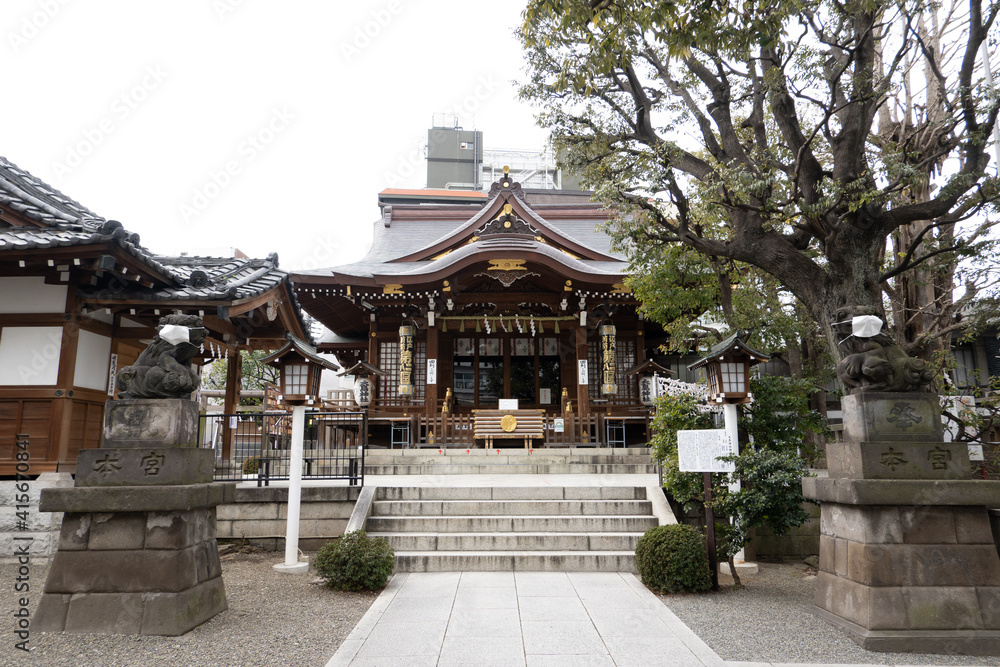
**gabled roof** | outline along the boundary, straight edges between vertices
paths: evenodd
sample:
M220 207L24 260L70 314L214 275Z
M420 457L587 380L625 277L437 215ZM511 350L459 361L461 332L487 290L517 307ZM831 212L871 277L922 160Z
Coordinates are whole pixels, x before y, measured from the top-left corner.
M504 251L503 241L509 241L509 250L545 255L572 270L596 275L622 276L628 268L624 256L612 250L610 238L597 227L609 217L597 204L549 204L531 208L518 184L514 183L508 189L491 191L489 201L481 207L474 204L446 206L425 205L387 206L382 219L375 221L373 243L365 257L354 263L330 268L296 273L293 278L297 283L320 277L334 278L338 281L377 284L383 279L433 273L445 265L435 262L470 245L464 254L471 255L488 250L478 246L487 239L476 234L503 213L505 206L510 206L512 217L526 224L525 233L491 237L492 250Z
M706 355L692 364L688 366L689 370L693 370L704 366L711 361L722 357L731 352L736 351L742 352L750 357L752 364L768 361L769 357L746 344L740 338L742 332L735 332L724 340L712 347Z
M77 288L83 300L111 307L119 303L170 302L174 305L199 305L228 308L235 315L258 305L253 301L288 302L290 309L283 319L298 327L298 332L308 336L308 328L287 273L279 269L276 253L260 260L243 257L172 257L155 254L141 245L139 235L130 232L119 222L106 219L0 156L0 262L44 258L61 262L76 260L77 264L105 271L119 271L126 287L109 290L98 286Z
M328 360L319 355L315 347L310 344L305 342L290 334L289 334L285 345L268 355L259 359L260 363L273 365L280 361L284 356L295 353L309 361L329 370L336 371L342 369L339 365Z

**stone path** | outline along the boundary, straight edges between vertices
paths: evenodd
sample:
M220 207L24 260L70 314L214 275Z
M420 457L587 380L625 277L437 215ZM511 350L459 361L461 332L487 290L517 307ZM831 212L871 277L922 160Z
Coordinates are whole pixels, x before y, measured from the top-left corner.
M327 666L412 666L567 665L617 665L694 667L704 665L722 666L726 664L630 573L447 572L397 574L331 660Z

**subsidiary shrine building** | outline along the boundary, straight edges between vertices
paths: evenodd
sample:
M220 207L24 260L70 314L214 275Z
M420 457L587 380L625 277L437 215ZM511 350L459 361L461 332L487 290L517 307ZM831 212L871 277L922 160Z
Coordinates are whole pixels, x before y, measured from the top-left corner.
M384 190L380 195L382 218L375 222L374 241L366 256L356 263L292 275L296 296L303 308L329 330L317 349L335 354L346 369L362 361L382 373L372 372L373 396L369 410L373 445L391 432L394 443L417 445L467 445L475 412L513 409L544 417L545 438L532 444L628 444L645 442L648 410L639 397L638 371L661 368L645 362L662 342L662 330L637 314L637 302L624 283L628 264L600 228L609 213L589 200L590 192L523 189L506 171L486 192L451 190Z

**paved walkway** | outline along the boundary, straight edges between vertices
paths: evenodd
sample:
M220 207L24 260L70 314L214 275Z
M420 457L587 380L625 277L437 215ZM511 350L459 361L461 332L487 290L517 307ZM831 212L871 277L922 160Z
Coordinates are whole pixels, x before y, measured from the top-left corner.
M570 667L616 665L695 667L705 665L724 667L725 663L632 575L625 573L450 572L396 574L326 667L394 666L445 666L537 665Z

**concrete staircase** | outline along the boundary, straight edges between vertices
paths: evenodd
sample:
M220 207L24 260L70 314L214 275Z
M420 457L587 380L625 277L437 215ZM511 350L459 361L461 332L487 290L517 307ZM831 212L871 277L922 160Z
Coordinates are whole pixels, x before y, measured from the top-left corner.
M419 448L396 450L368 449L365 461L365 474L388 475L498 474L650 474L655 472L648 448L598 448L594 447L525 449L521 448L482 449L452 447L439 449Z
M396 551L396 572L462 571L635 571L634 550L639 536L659 522L644 486L450 487L423 487L381 487L376 489L366 527L370 535L385 537Z

